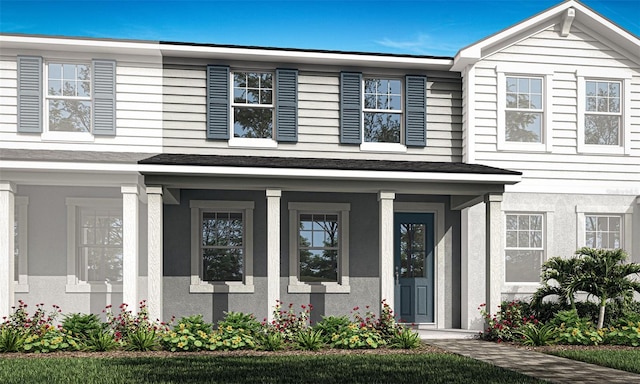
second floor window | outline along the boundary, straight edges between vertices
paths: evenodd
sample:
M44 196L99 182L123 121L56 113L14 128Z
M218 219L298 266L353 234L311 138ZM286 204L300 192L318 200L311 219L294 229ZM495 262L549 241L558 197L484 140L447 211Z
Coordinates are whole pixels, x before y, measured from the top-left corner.
M534 77L508 77L506 79L506 93L505 140L511 142L527 142L542 143L543 99L543 83L542 78Z
M370 78L364 78L364 103L363 108L364 142L371 142L400 143L401 139L402 115L402 84L400 80L392 79Z
M592 248L597 248L614 249L622 247L622 216L598 215L585 215L585 234L586 246Z
M621 83L618 81L585 81L586 92L584 124L584 138L585 144L606 145L611 145L616 146L620 145L621 109Z
M47 64L46 103L46 110L48 117L48 130L56 132L91 132L92 111L91 88L91 68L88 64L52 63Z
M232 108L233 112L233 137L244 138L262 138L273 139L273 134L274 107L273 100L274 93L273 80L273 74L262 72L233 72Z

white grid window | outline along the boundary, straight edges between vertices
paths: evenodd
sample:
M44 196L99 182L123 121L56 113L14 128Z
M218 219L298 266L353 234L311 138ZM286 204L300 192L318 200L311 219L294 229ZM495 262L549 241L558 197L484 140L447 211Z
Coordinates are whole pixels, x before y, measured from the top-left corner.
M92 103L91 98L91 67L87 64L57 63L47 63L46 107L48 130L58 132L91 132Z
M363 110L364 132L364 142L370 142L401 143L402 115L402 81L395 79L371 78L364 78L364 97Z
M506 76L505 140L509 142L523 142L542 143L543 139L543 78L539 77L516 77Z
M215 212L203 211L201 221L201 238L202 274L202 281L243 281L245 248L244 247L244 234L245 230L242 212Z
M273 80L273 74L266 72L232 72L232 78L233 84L232 97L233 125L233 136L237 138L264 138L269 139L273 138L273 99L274 95Z
M505 262L505 280L509 283L519 283L523 282L532 283L537 283L540 279L540 270L544 256L544 216L541 214L506 214L506 239Z
M623 232L622 227L622 217L618 215L614 216L606 215L585 215L585 247L596 248L615 249L622 248L622 236Z
M88 208L84 207L79 210L78 225L78 257L80 280L91 282L106 282L111 283L122 282L122 259L123 253L122 244L122 210L115 208Z
M299 268L299 276L301 282L338 281L338 263L340 252L340 243L339 239L340 229L339 215L336 213L329 214L323 213L299 213L299 219L298 256L300 261Z
M620 81L603 81L587 80L585 83L585 97L584 140L585 144L606 145L618 146L621 145L621 121L622 117L621 98L621 91L622 85Z

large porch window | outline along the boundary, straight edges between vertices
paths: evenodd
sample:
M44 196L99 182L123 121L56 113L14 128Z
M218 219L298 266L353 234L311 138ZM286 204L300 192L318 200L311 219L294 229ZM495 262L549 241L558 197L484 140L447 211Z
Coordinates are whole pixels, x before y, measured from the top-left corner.
M253 292L253 215L254 203L245 201L206 201L194 200L190 202L191 214L191 278L190 293L229 292Z

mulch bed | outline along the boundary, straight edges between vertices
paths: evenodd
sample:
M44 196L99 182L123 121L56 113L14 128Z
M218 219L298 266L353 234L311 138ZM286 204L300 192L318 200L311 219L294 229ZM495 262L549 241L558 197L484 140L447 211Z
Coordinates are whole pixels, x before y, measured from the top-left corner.
M209 351L187 352L152 351L146 352L124 351L120 350L105 352L89 352L75 351L42 353L38 354L34 353L6 353L0 354L0 359L5 358L119 358L158 358L204 356L217 357L223 356L228 357L251 356L285 356L298 355L311 356L334 355L374 355L397 354L406 354L449 353L440 348L422 343L420 347L408 350L387 348L350 350L326 348L318 351L308 351L288 349L276 351L237 350L233 351Z

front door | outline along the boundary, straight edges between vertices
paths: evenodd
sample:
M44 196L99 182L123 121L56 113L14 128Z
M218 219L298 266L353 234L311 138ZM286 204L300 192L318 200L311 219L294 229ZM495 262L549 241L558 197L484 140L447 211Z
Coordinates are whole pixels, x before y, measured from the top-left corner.
M434 323L434 213L394 213L394 234L395 307L395 312L402 322L413 323Z

